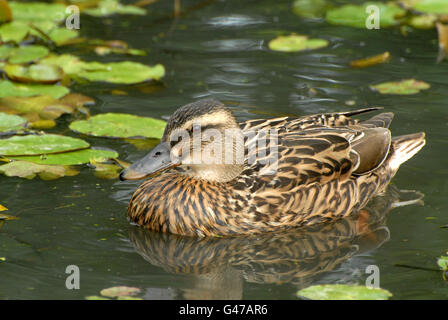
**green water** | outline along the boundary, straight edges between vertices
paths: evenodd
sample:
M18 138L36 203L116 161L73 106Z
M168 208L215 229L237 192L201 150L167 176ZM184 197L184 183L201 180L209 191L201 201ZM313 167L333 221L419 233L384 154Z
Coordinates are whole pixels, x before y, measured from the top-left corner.
M343 221L335 226L324 226L282 235L235 239L196 240L143 232L126 221L127 202L139 183L96 179L89 168L84 168L78 176L51 181L29 180L0 176L0 200L18 220L5 222L0 231L0 272L0 299L82 299L86 296L99 294L100 289L120 285L140 287L144 299L217 298L269 299L295 299L296 290L314 284L337 283L364 283L367 276L365 270L368 265L377 265L380 271L380 286L392 292L395 299L448 299L448 284L437 270L436 259L448 250L448 229L440 227L448 224L447 177L448 61L435 65L437 51L436 30L412 31L404 38L398 29L369 30L332 26L320 20L305 20L291 13L291 1L204 1L182 1L183 8L193 8L175 21L169 17L172 11L173 1L161 1L149 7L149 15L144 17L124 16L112 19L81 17L81 32L84 36L127 40L132 47L149 51L148 56L135 59L148 64L163 63L168 71L161 85L115 86L99 84L78 85L72 90L93 96L98 102L91 110L93 114L104 112L121 112L165 118L182 105L204 97L214 97L230 104L239 120L290 114L298 116L311 113L348 110L368 106L381 106L396 113L396 117L391 127L393 135L422 131L427 132L427 146L402 167L392 183L398 188L417 190L424 194L424 204L400 207L372 222L372 233L357 236L354 220ZM328 39L332 45L316 52L287 54L269 51L266 42L285 31ZM431 83L431 89L412 96L383 96L369 90L368 85L412 77ZM116 149L124 160L132 162L147 153L123 141L87 138L92 144ZM390 63L359 70L350 69L347 64L351 60L387 51L393 55ZM81 268L80 290L66 290L66 266L73 264ZM80 49L75 53L86 59L99 59ZM129 95L111 95L111 88L126 91ZM384 203L369 212L388 211ZM106 56L103 60L118 61L123 56ZM63 131L68 120L54 131ZM346 105L349 100L356 101L354 106Z

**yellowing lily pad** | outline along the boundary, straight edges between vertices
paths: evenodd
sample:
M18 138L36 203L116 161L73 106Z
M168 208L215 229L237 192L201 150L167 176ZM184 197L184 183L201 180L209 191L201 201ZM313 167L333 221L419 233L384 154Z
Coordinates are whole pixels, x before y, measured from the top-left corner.
M398 24L397 18L405 15L405 11L396 4L391 2L390 3L372 2L367 2L360 5L352 5L350 4L342 6L338 8L328 10L326 16L326 21L332 24L348 26L360 28L366 28L366 21L370 14L365 9L371 5L378 7L380 20L380 28L390 27Z
M27 121L27 120L19 116L0 112L0 133L9 132L13 132L22 129L25 125Z
M2 23L7 22L12 20L12 12L8 4L8 1L4 0L0 0L0 23Z
M370 57L358 60L352 61L350 62L350 66L356 68L360 68L372 66L378 64L387 62L390 58L390 53L388 52L384 52L384 53Z
M30 156L8 157L8 159L17 160L21 160L35 163L39 164L52 165L79 165L89 163L94 159L98 159L105 160L118 157L118 153L114 151L97 149L85 149L81 150L54 154L46 154L38 156Z
M53 65L38 64L34 64L29 66L17 65L6 65L3 69L9 78L13 80L22 82L39 83L55 83L61 80L63 76L62 70L58 67Z
M72 176L76 175L80 172L68 166L52 165L42 165L24 161L14 161L0 166L0 172L7 176L12 177L19 177L29 179L33 179L37 175L44 180L52 180L60 178L64 176Z
M430 88L430 85L426 82L413 79L406 79L401 81L393 82L389 82L383 83L376 85L372 85L371 88L377 91L382 94L391 94L408 95L415 94L423 90Z
M0 204L0 211L4 211L9 210L7 208Z
M113 297L132 296L138 294L140 291L140 289L135 287L119 286L115 286L117 287L113 287L101 290L100 294L103 296L108 297L115 298Z
M132 138L137 137L156 138L160 138L163 134L166 123L165 121L147 117L141 117L129 114L115 113L108 113L104 114L99 114L91 117L87 120L81 120L75 121L70 124L70 129L82 133L89 135L113 138Z
M38 135L16 136L6 139L0 139L0 155L7 156L36 155L49 154L84 149L90 146L86 141L76 138L52 134L47 134L43 135Z
M96 8L86 9L83 12L90 15L98 17L102 17L111 15L116 14L123 14L142 15L146 15L146 10L142 8L135 6L129 5L125 5L121 4L118 0L101 0Z
M297 292L298 297L304 297L309 299L318 300L386 300L393 295L388 291L384 289L378 288L370 288L365 286L343 285L316 285L304 289Z
M317 49L322 48L328 46L328 41L323 39L310 39L306 36L294 34L287 36L280 36L270 41L268 45L270 49L275 51L290 52L296 52L300 51Z
M7 97L28 97L40 95L49 95L56 99L60 98L69 93L69 89L63 86L59 85L30 84L21 84L15 83L5 80L0 80L0 98Z

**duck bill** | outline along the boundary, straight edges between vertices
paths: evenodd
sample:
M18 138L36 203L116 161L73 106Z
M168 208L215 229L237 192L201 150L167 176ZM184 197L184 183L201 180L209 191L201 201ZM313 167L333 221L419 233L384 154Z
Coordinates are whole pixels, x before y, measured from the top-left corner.
M163 142L154 147L151 152L141 159L137 161L123 171L120 175L120 180L138 180L153 176L166 170L173 168L179 164L172 161L170 154L170 149L167 143Z

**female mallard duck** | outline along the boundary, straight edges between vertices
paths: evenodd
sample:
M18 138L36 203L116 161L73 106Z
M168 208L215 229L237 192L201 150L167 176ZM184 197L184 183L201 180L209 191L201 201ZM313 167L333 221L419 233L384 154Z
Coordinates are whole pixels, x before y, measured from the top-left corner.
M238 124L231 112L219 101L208 99L182 106L170 117L159 145L143 158L124 170L120 176L121 180L150 178L141 184L130 200L128 214L130 221L149 229L183 235L220 236L257 233L281 230L290 227L326 222L343 217L364 207L372 197L383 191L400 166L418 152L425 144L425 133L416 133L392 138L388 127L393 117L393 113L382 113L366 121L359 121L350 117L378 109L372 108L340 113L329 113L296 118L286 117L263 120L251 120ZM232 139L221 139L216 137L229 136L228 131L233 133ZM222 149L226 155L226 161L216 161L223 158ZM244 152L242 159L239 155L242 148ZM271 133L270 139L261 141ZM228 152L233 156L227 159Z

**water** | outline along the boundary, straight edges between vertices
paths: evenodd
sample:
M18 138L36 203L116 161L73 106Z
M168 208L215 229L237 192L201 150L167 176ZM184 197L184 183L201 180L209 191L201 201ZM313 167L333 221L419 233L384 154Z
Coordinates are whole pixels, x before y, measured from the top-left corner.
M101 84L77 85L72 91L88 94L97 100L97 105L91 109L92 113L121 112L165 118L180 106L200 98L212 96L229 104L239 120L267 117L347 110L368 106L381 106L397 115L391 127L394 135L422 131L427 133L427 147L403 166L392 183L398 189L414 189L424 194L424 205L413 205L395 208L384 218L394 192L365 211L370 214L360 218L366 228L360 230L355 218L342 221L335 226L323 226L288 234L258 236L253 239L227 239L199 240L149 233L129 225L125 217L127 202L139 183L96 179L89 168L84 168L80 175L53 181L30 180L0 177L0 200L19 220L5 222L0 231L0 256L7 260L0 263L0 299L82 299L86 296L99 294L100 289L118 285L138 286L146 299L215 298L271 299L295 299L296 290L312 284L335 283L364 283L367 276L365 270L368 265L377 265L380 270L380 285L393 293L395 299L447 299L448 287L437 270L436 259L448 250L448 229L440 227L448 224L446 195L448 190L446 160L448 153L446 134L448 119L448 61L436 66L437 36L434 30L410 32L406 38L397 29L363 30L328 25L322 21L305 20L291 13L290 1L229 1L218 1L182 1L182 7L191 9L176 21L170 18L173 1L160 1L149 8L150 14L145 17L124 16L111 19L81 18L81 33L85 36L127 40L132 47L150 51L147 56L134 59L148 64L163 63L168 71L161 85L114 86ZM328 48L309 53L280 53L267 50L267 42L282 32L296 32L327 39L332 43ZM430 82L431 89L412 96L382 96L369 90L368 85L385 81L403 79L411 77ZM125 161L134 161L146 153L123 141L89 138L93 145L114 148ZM392 55L391 63L353 71L347 64L351 60L387 51ZM66 265L78 265L81 271L81 290L65 289ZM100 59L80 49L76 53L86 59ZM129 92L126 96L110 94L112 88ZM120 56L109 56L101 59L112 61L124 59ZM355 106L345 105L348 100L355 100ZM67 123L62 123L57 131L65 130Z

